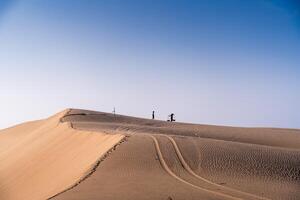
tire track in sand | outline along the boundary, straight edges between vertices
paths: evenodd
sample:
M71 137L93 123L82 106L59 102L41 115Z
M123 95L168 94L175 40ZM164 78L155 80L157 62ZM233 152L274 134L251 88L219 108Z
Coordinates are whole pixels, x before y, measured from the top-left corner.
M171 176L179 181L188 185L192 187L200 190L211 194L214 195L220 196L227 199L241 200L243 199L239 198L229 195L203 188L186 181L175 174L173 172L168 166L166 163L166 162L163 157L157 138L151 135L149 135L153 140L155 145L156 151L158 155L159 160L162 166L167 173Z
M183 156L175 140L171 137L167 135L161 135L168 138L171 142L181 163L186 171L191 175L209 184L223 189L228 191L233 192L250 197L261 200L270 200L270 199L263 197L258 196L250 193L245 192L235 189L220 185L202 177L197 174L192 170L183 157Z

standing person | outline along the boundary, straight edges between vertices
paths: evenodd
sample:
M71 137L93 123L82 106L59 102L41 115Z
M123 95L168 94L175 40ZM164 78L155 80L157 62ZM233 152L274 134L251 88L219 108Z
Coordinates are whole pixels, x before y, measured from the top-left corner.
M175 121L174 117L174 113L171 113L170 116L170 120L171 122Z
M155 111L152 111L152 118L154 121L155 117Z

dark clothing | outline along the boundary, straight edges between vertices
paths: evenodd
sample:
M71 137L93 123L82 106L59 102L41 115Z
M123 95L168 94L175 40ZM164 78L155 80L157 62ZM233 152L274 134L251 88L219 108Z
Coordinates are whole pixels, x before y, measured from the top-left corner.
M170 119L171 120L167 120L172 122L175 121L174 117L175 115L176 114L172 113L169 115Z

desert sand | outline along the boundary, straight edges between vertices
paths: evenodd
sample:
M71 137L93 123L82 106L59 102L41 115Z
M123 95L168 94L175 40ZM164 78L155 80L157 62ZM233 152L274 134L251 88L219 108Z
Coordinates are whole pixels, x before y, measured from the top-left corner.
M170 200L202 200L259 199L264 200L273 199L300 200L300 130L296 129L261 128L246 128L191 124L145 119L85 110L67 109L47 119L25 123L17 126L0 131L0 199L15 200L41 200L45 199L64 200L131 200L135 199Z
M68 111L64 111L48 119L39 121L26 123L0 132L0 200L14 200L21 199L23 200L46 199L73 185L77 182L91 170L97 160L116 144L122 140L124 136L119 134L111 135L86 131L79 131L71 128L69 123L60 123L60 118Z

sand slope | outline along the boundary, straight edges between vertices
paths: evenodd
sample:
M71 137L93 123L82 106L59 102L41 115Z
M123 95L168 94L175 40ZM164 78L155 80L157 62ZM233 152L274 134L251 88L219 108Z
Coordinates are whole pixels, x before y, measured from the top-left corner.
M238 143L207 139L195 139L174 137L175 140L185 160L195 173L211 181L222 185L228 187L260 196L272 199L299 199L300 195L300 150L289 149L258 145Z
M300 130L294 129L252 128L244 128L176 123L138 118L85 110L71 109L46 120L32 122L1 131L0 136L0 199L46 199L50 197L55 200L97 200L101 199L110 200L130 200L134 199L153 200L235 200L239 199L260 200L278 199L293 200L300 200ZM118 147L106 154L107 150L117 143ZM77 184L80 179L84 180Z
M159 161L153 141L149 136L138 136L129 137L127 142L123 144L115 151L100 164L95 173L79 185L71 190L56 197L55 200L64 200L68 199L77 200L90 199L88 200L106 199L111 200L115 199L126 200L140 199L147 200L160 199L164 200L175 199L188 199L195 200L199 199L212 200L219 200L224 199L223 196L216 195L212 193L208 193L204 191L183 183L166 173Z
M300 199L300 131L295 129L251 128L242 128L174 123L136 118L97 112L81 110L72 110L68 115L64 117L62 121L71 121L75 129L127 134L131 137L100 165L92 176L73 189L56 197L57 200L98 199L205 199Z
M0 132L0 199L7 200L33 200L46 199L60 192L75 183L90 171L97 159L113 146L121 140L123 136L118 134L112 135L82 131L72 129L68 123L60 123L60 118L68 111L64 111L48 119L39 121L26 123Z

